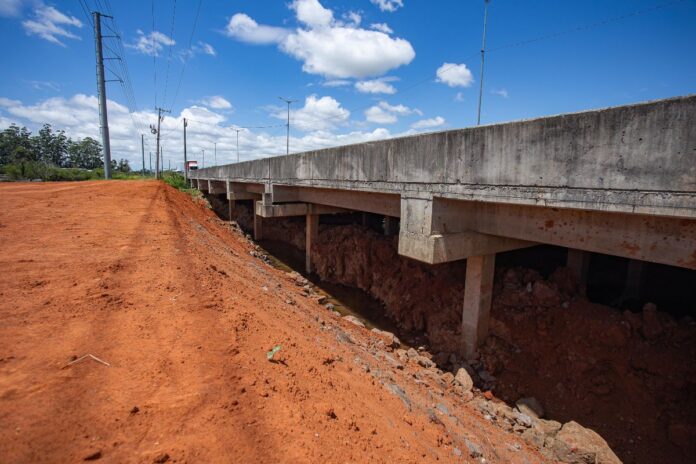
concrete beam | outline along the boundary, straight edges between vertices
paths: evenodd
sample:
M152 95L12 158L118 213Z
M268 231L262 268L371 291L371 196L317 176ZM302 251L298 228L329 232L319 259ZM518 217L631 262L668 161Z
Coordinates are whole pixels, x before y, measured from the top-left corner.
M305 266L307 274L311 274L313 270L311 255L312 247L317 240L319 228L319 214L306 214L306 246L305 250L306 254L305 258Z
M495 263L495 254L471 256L467 260L462 320L462 353L466 359L472 358L478 348L486 339L488 332L494 275Z
M444 235L440 234L430 235L408 234L399 234L398 254L430 264L436 264L450 262L484 254L492 254L537 245L538 243L517 240L505 237L499 237L471 231L467 231Z
M438 217L433 222L441 225L443 229L466 230L498 236L504 236L521 240L531 240L565 247L688 268L696 270L696 219L681 219L677 218L554 208L435 199L433 203Z
M208 194L227 194L227 183L224 181L208 180Z
M400 195L376 192L300 187L273 184L272 189L274 203L293 202L303 202L367 212L396 217L400 217Z
M336 214L349 212L341 208L337 208L321 205L315 205L307 203L295 203L279 204L265 205L261 202L256 202L255 207L255 214L259 215L265 218L282 217L303 216L309 214L313 215L324 214Z
M441 263L463 259L473 256L487 255L535 245L535 242L485 234L463 227L458 227L454 224L447 224L442 222L443 210L447 205L426 195L401 198L401 224L399 235L398 251L400 255L408 257L431 264Z

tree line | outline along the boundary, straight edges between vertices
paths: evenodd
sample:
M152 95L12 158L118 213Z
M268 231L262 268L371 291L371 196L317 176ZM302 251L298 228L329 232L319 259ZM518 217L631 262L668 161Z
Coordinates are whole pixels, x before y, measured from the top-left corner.
M54 130L50 124L46 124L34 135L26 128L12 124L0 133L0 167L6 172L21 168L23 172L27 166L34 166L40 164L53 168L67 168L87 170L94 170L103 169L102 146L98 141L90 137L74 140L66 135L63 130ZM122 159L118 161L112 160L112 170L127 173L131 171L128 160Z

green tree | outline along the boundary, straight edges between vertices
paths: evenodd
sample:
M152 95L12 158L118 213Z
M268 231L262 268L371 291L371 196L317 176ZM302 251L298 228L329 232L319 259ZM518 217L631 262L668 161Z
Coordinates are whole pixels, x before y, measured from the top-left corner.
M19 128L16 124L12 124L0 133L0 165L4 165L14 163L20 161L28 161L37 160L38 158L33 148L31 138L31 132L25 127Z
M70 167L89 169L95 169L103 166L103 161L101 155L101 144L91 137L87 137L74 143L70 138L68 141L68 146L67 150L68 154L68 163Z
M37 136L32 137L34 148L38 154L41 161L60 167L65 167L68 163L68 158L67 154L68 146L68 140L63 130L54 132L50 124L45 124L39 131Z
M131 168L127 159L120 159L117 166L116 170L123 173L129 173L131 172Z

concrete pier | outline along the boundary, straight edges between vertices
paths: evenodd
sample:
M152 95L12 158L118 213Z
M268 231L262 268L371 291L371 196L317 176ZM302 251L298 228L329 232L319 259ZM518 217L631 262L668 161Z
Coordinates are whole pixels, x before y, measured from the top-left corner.
M229 200L260 199L255 208L255 235L261 236L261 216L324 214L315 208L332 208L380 215L399 222L398 253L431 264L468 259L463 324L463 352L471 353L485 337L490 300L490 286L495 253L540 244L550 244L570 248L568 263L582 281L587 273L587 251L696 270L696 95L632 105L522 121L404 137L202 169L191 172L191 183L211 193L226 191ZM315 221L307 216L307 244L312 245ZM311 269L311 246L308 246L307 269Z

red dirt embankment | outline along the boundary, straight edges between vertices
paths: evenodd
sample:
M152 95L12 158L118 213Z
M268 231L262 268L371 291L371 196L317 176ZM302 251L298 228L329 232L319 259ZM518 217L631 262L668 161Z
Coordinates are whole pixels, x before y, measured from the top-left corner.
M0 321L0 463L75 462L93 458L106 462L479 462L481 453L488 462L546 462L518 437L485 420L464 395L458 394L431 368L395 360L373 334L333 315L286 274L249 255L254 246L186 195L157 182L112 182L0 185ZM276 345L282 346L271 363L265 354ZM89 353L110 365L87 359L67 365Z
M623 460L629 463L691 463L696 452L696 325L690 316L678 320L648 304L641 313L621 312L613 308L591 303L581 295L569 270L561 267L546 279L533 269L498 269L491 315L490 335L482 349L482 358L470 365L478 384L511 404L524 397L535 397L543 404L547 417L564 422L574 420L600 433ZM386 237L358 225L322 226L313 254L317 274L324 280L360 288L384 304L385 311L405 333L425 332L436 362L442 367L456 372L462 360L450 361L459 348L461 311L464 289L465 265L463 261L431 266L397 255L396 237ZM277 219L264 221L264 236L304 248L303 222Z

